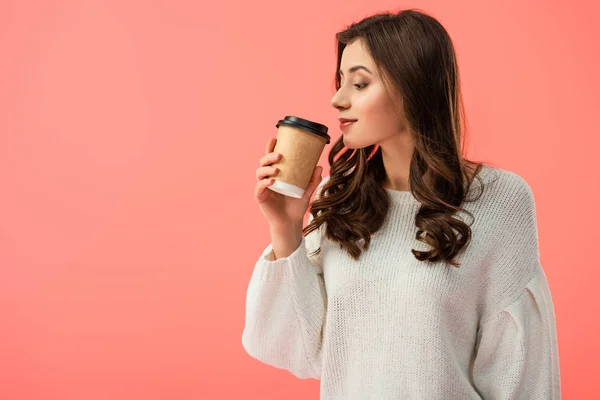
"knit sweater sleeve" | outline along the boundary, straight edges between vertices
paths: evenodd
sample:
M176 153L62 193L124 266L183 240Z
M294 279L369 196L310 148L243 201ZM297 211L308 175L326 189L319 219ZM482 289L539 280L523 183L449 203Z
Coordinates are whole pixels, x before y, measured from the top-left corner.
M473 366L473 377L474 383L483 399L507 400L512 399L532 399L557 400L561 399L560 386L560 374L555 316L549 287L544 273L542 269L532 278L516 300L481 324L477 335L478 346Z
M484 291L487 301L486 313L480 321L475 349L475 356L471 365L473 382L483 399L507 400L512 399L560 400L561 396L559 358L554 308L548 281L539 259L537 225L534 200L530 187L519 177L515 176L513 192L504 208L502 229L503 233L498 235L497 258L490 263L491 267Z
M287 370L297 377L304 379L311 378L320 379L321 365L322 334L325 322L327 298L320 255L309 254L318 247L323 229L318 229L305 236L298 248L290 256L273 261L271 257L272 243L267 246L256 263L246 292L246 304L245 325L242 335L242 345L248 354L262 362L278 368ZM327 178L324 178L317 189L317 197ZM314 218L309 214L309 223Z

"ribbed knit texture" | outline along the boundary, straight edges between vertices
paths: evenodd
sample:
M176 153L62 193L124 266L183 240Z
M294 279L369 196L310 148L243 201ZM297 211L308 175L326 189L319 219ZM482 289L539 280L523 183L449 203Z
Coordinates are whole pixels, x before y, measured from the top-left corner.
M459 269L445 263L420 262L411 254L411 249L430 250L429 246L416 240L415 216L421 203L410 193L386 189L393 203L382 228L372 236L371 246L356 262L336 243L325 237L325 225L308 235L291 256L271 261L272 243L267 246L256 263L247 289L245 325L241 342L249 355L269 365L287 370L297 377L320 379L321 399L417 399L421 400L480 399L556 400L561 398L558 350L554 309L547 279L540 263L535 205L531 189L519 174L485 165L481 175L485 185L485 192L477 201L461 205L474 215L471 244L455 258L461 265ZM473 221L465 212L455 215L469 224ZM481 189L476 179L470 197L477 195ZM320 255L308 255L321 244ZM319 195L328 175L316 189Z

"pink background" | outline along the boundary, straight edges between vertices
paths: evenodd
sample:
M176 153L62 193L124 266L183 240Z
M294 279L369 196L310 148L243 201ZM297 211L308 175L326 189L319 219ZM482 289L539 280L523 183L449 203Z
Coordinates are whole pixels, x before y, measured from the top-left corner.
M520 174L531 185L536 199L542 262L552 289L557 321L564 399L592 398L597 394L599 367L598 233L600 85L598 55L600 9L596 1L387 1L224 2L166 1L1 1L0 7L0 275L0 399L196 399L205 398L318 399L319 381L305 381L249 357L241 347L246 289L254 264L270 240L268 227L253 198L255 172L268 140L276 134L275 122L286 115L297 115L329 125L332 142L339 137L335 110L330 106L335 66L334 34L350 23L378 11L418 7L441 19L456 43L470 128L468 156ZM320 163L328 175L327 146Z

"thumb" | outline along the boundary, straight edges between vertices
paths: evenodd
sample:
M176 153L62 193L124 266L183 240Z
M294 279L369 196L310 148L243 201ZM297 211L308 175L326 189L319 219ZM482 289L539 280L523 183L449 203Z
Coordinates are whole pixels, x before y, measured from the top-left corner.
M323 169L321 166L317 166L314 171L308 186L305 192L305 194L309 199L313 197L312 196L315 190L318 186L322 180L322 173Z

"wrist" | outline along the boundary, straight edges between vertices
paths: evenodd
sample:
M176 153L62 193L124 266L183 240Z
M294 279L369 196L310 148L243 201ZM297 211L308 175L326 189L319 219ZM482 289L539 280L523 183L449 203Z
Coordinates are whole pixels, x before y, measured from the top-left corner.
M275 233L279 235L289 236L289 235L293 234L295 235L302 232L303 226L303 221L295 221L293 222L289 222L279 225L271 225L270 228L271 233Z

